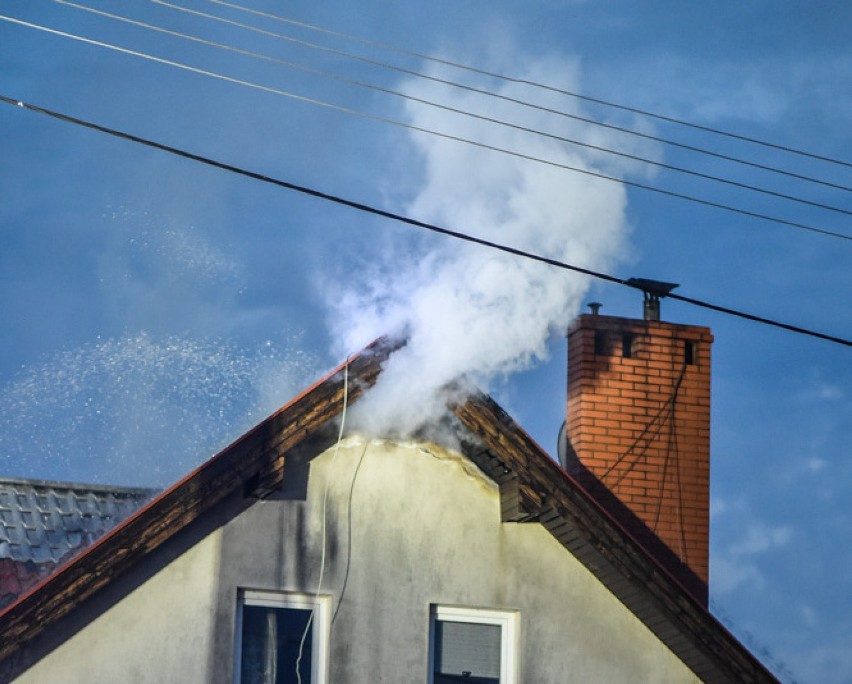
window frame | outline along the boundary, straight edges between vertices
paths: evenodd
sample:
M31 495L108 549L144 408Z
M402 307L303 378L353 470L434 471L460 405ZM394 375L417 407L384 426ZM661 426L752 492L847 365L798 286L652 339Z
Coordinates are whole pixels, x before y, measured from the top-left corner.
M235 645L233 681L237 684L241 683L243 614L243 606L256 606L305 610L311 610L313 615L311 622L311 681L302 684L328 684L330 624L331 620L331 598L327 596L293 592L240 589L238 593L234 641Z
M479 624L496 625L501 628L500 672L500 684L519 684L518 671L519 667L518 648L519 619L517 611L475 608L456 606L432 605L430 612L428 650L428 684L434 684L435 668L435 621L456 622Z

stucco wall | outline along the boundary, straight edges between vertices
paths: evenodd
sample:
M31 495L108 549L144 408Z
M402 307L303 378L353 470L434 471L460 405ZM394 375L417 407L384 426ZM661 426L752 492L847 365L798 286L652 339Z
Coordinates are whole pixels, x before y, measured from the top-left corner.
M427 682L429 606L439 604L519 611L520 682L541 684L571 682L695 682L693 674L580 564L538 524L502 524L497 488L463 457L431 445L369 442L353 437L311 461L307 500L259 501L152 578L37 665L20 682L232 682L234 625L238 588L317 593L324 527L327 559L320 593L332 596L337 615L331 631L331 683Z
M43 684L47 682L67 684L113 684L120 682L139 684L163 684L167 682L209 682L210 652L214 629L213 610L215 602L221 533L215 531L129 594L15 680L16 684Z

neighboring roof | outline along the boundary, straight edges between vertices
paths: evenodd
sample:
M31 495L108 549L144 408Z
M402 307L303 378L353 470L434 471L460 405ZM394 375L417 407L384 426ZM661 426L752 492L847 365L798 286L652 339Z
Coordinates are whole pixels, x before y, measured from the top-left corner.
M500 486L503 520L517 522L539 522L567 548L691 669L706 682L776 682L775 677L696 600L656 560L569 475L562 470L490 397L476 392L463 403L450 408L465 429L463 452ZM348 402L355 401L376 379L385 360L401 343L381 339L334 371L143 508L0 614L0 661L8 657L50 624L60 619L234 491L242 490L247 496L264 496L282 484L287 452L318 432L343 409L344 388L348 381Z
M155 490L136 488L104 486L35 480L0 478L0 559L7 558L17 562L31 561L38 564L56 564L78 549L88 546L110 529L133 513L156 494Z
M90 545L110 529L128 517L154 496L156 490L22 479L0 478L0 610L13 602L26 591L54 572L56 568Z

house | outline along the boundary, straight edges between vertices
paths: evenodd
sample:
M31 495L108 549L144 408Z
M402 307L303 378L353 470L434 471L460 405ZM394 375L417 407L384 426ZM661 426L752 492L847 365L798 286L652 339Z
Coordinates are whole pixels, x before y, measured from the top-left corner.
M710 614L707 608L707 456L709 404L709 331L703 328L588 314L580 317L569 332L569 406L562 469L488 396L475 390L449 406L439 429L408 440L370 438L341 429L347 408L375 383L384 362L403 343L385 338L369 346L145 506L0 613L0 680L20 682L289 682L345 684L387 682L547 683L552 682L775 682L773 675Z

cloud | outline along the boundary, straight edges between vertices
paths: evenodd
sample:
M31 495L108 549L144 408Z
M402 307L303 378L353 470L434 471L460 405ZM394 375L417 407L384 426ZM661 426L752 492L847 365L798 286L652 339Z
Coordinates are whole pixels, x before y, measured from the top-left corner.
M751 514L747 507L742 502L730 503L716 498L711 503L711 515L717 528L722 524L737 530L736 534L724 544L715 548L711 561L712 593L717 596L724 596L745 588L762 589L767 586L761 557L771 552L788 546L796 535L791 527L784 525L770 526Z
M383 333L405 330L410 342L389 360L377 385L354 410L360 427L371 431L411 433L431 418L445 403L439 389L463 374L487 389L492 380L545 359L548 335L564 328L579 309L588 284L587 278L495 251L458 242L421 239L414 250L371 250L363 278L330 290L331 328L340 349L351 351ZM626 191L622 185L414 132L408 140L421 173L418 188L403 211L420 219L591 269L607 269L626 254L629 232ZM559 144L521 131L488 125L447 112L408 102L405 112L411 124L557 162L609 174L629 172L630 166L595 151ZM539 111L520 111L516 104L484 99L475 93L448 90L439 84L408 81L402 87L417 96L535 128L579 135L576 124ZM574 87L578 71L576 62L555 57L533 61L513 53L514 70L531 79ZM498 92L524 100L533 96L519 84L497 85ZM536 99L549 106L566 107L553 95ZM596 133L598 142L605 142L606 133Z
M750 557L764 552L771 549L786 546L792 538L793 534L791 528L784 526L770 527L756 520L748 525L742 537L735 543L728 548L728 552L732 558Z
M814 456L812 457L806 458L804 462L805 468L808 472L814 474L822 472L829 465L828 461L822 458Z
M713 595L722 596L730 594L738 589L750 586L757 589L762 589L765 585L764 575L751 563L744 562L740 559L733 560L722 556L713 559L712 569Z
M791 645L790 661L795 664L795 669L804 677L803 681L816 682L837 682L841 684L852 682L852 635L851 637L848 624L845 630L840 629L829 639L815 645L809 643L807 648L802 648L795 644Z

